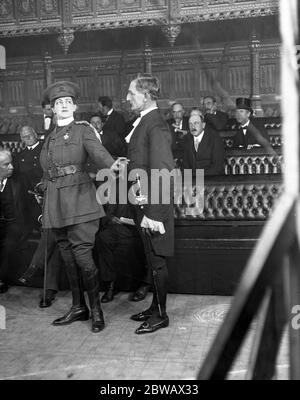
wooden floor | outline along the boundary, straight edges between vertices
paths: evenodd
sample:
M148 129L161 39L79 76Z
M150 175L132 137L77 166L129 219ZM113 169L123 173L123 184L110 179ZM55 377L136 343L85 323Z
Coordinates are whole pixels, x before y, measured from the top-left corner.
M70 308L71 298L69 291L59 293L56 300L50 308L40 309L38 305L40 289L11 287L8 293L0 295L0 304L6 308L6 329L0 329L0 379L78 380L82 379L107 380L174 379L178 380L195 379L198 371L221 322L229 307L231 301L231 297L170 294L168 298L168 312L170 319L170 326L151 334L138 336L133 332L139 324L129 319L130 315L147 308L151 298L151 293L143 302L135 303L127 301L128 293L119 293L113 302L103 305L106 323L106 329L97 335L90 332L90 322L77 322L65 327L57 327L50 325L54 319L63 315ZM243 350L232 369L228 379L244 379L253 338L254 325L246 341ZM287 334L283 340L278 360L277 379L288 379Z

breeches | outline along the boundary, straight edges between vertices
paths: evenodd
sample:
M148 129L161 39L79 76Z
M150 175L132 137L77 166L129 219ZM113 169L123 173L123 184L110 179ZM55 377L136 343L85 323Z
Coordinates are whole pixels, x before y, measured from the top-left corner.
M85 272L91 272L95 270L95 267L92 255L95 239L95 235L99 227L99 219L91 221L61 228L52 229L54 233L64 261L68 265L72 264L75 261L78 267Z

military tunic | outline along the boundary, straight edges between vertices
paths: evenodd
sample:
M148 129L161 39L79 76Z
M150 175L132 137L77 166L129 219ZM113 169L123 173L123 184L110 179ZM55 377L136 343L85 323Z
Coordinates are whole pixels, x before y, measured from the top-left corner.
M110 168L114 161L113 159L97 138L93 130L87 125L73 122L64 127L54 129L47 138L41 152L40 160L44 173L45 194L43 210L43 228L59 228L91 221L98 219L104 215L104 209L96 202L96 190L93 182L84 169L88 156L99 169L104 168ZM71 165L76 166L77 172L65 176L53 177L54 173L56 167L65 167ZM49 176L49 171L53 172Z

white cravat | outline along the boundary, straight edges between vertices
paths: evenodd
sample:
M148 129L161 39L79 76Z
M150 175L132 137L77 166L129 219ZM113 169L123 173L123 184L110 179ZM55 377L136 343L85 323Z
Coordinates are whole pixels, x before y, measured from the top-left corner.
M0 182L0 192L3 192L5 188L7 180L7 178L6 178L1 181Z
M197 153L197 151L200 143L201 143L204 133L204 129L199 136L195 137L194 138L194 147Z
M157 106L155 106L148 108L148 109L141 112L139 117L135 120L133 124L133 128L130 132L125 138L125 140L128 144L130 142L132 135L134 132L134 131L139 124L142 118L147 114L156 109L157 109Z

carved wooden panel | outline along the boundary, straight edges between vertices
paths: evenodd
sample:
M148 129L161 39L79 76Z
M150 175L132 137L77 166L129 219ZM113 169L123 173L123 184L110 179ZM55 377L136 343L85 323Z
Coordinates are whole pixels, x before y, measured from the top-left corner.
M263 94L271 94L275 93L276 85L276 80L281 78L280 77L276 77L276 65L274 64L269 64L265 65L260 66L260 92Z
M204 94L213 92L213 86L217 79L218 70L215 68L209 68L205 67L203 68L200 64L199 71L199 92Z
M109 14L115 12L117 9L117 1L115 0L97 0L97 12L101 14Z
M40 9L41 17L45 19L49 19L54 18L59 16L60 12L58 2L58 0L42 0L40 3Z
M13 6L12 1L8 0L1 0L0 3L0 20L6 22L8 22L14 19L13 8Z
M158 78L161 84L161 94L160 98L164 99L168 99L170 96L170 71L158 71L154 69L153 71L154 75Z
M92 77L90 76L79 76L81 77L77 77L77 84L79 85L80 89L80 102L88 102L92 103L95 99L94 94L94 92L96 88L95 82L94 82Z
M119 6L121 11L123 11L123 10L127 12L129 11L138 10L141 8L141 0L119 0Z
M98 77L98 82L96 87L96 91L94 100L95 102L95 98L97 99L100 95L107 96L114 98L118 97L117 89L118 81L118 77L115 75L102 75Z
M7 83L7 91L8 101L9 105L14 106L23 106L25 105L24 86L24 80L9 80Z
M0 81L0 107L3 107L4 105L4 98L5 94L4 89L4 82L2 81Z
M44 84L44 80L43 78L39 78L37 79L33 79L32 82L32 99L35 105L36 104L40 104L41 102L43 90L45 89Z
M73 7L72 14L77 16L78 15L85 15L92 14L93 10L92 9L92 1L90 0L72 0L72 5Z
M197 48L176 47L178 48L153 49L152 66L153 73L158 76L162 86L161 97L164 101L162 107L168 107L168 100L182 101L187 108L199 103L200 98L208 94L214 94L225 99L224 110L230 110L230 105L234 105L236 97L245 96L250 96L250 59L246 62L244 56L248 48L248 43L236 47L232 44L226 59L222 58L222 47L218 52L207 46L201 49L202 58L198 57L199 52ZM73 80L78 81L82 92L81 100L84 104L85 109L92 107L99 94L113 97L114 101L124 106L129 83L138 72L142 72L144 63L143 54L139 51L131 51L127 54L115 52L102 55L98 53L88 55L84 53L71 56L62 56L54 57L51 61L52 81L65 80ZM9 114L9 108L12 103L17 103L26 107L31 104L35 107L39 106L41 101L40 95L46 74L44 70L45 66L42 59L36 57L32 59L18 60L8 60L8 69L0 74L0 82L2 86L2 107L0 111L0 115ZM263 108L278 104L278 95L280 94L279 75L280 54L278 44L274 42L272 50L270 42L266 46L262 43L260 51L260 90ZM25 80L28 90L18 99L16 94L11 95L5 82L19 82Z
M37 18L37 5L36 0L17 0L17 13L20 20L27 19L33 19Z
M50 34L61 31L62 25L60 19L60 11L63 16L64 23L71 26L74 30L85 31L103 29L115 29L121 26L144 26L165 24L169 14L173 19L183 23L253 17L278 14L278 0L251 0L247 1L227 0L174 0L170 2L166 0L13 0L0 0L0 21L10 22L0 29L0 37L11 37L15 35L23 35ZM101 18L105 15L105 19Z
M229 87L230 93L231 93L235 95L249 95L250 93L250 67L248 66L237 66L235 67L230 67L229 72Z
M147 9L151 9L166 8L168 5L168 1L166 0L146 0L145 3L146 10Z
M174 93L175 97L189 97L187 98L193 97L194 87L194 71L192 70L180 70L174 72Z

